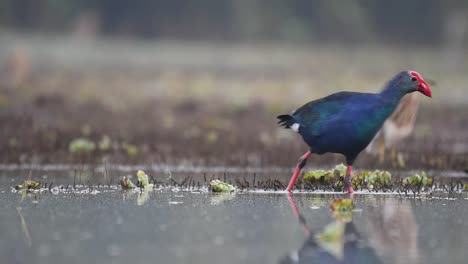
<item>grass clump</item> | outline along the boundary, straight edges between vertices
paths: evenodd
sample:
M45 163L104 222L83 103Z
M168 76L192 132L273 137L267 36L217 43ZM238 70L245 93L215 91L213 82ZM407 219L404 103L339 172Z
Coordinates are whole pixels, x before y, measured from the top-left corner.
M233 185L229 184L219 180L212 180L210 183L210 188L212 192L233 192L235 189Z

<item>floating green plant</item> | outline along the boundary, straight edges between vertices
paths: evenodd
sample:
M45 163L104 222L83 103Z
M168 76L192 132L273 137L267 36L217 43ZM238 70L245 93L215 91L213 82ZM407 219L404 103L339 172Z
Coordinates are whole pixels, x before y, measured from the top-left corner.
M136 174L138 179L137 187L148 188L153 188L153 184L150 184L149 181L148 175L143 171L142 170L138 170Z
M230 184L223 182L219 180L212 180L210 183L210 188L212 192L231 192L235 190L234 186Z
M358 189L366 188L370 190L372 190L376 188L380 189L381 188L389 187L389 186L391 182L391 173L387 171L384 171L377 170L373 171L364 171L353 177L352 182L353 188Z
M15 188L17 190L25 189L28 190L36 190L41 188L41 184L38 182L28 180L24 180L20 185L16 185Z
M333 173L332 171L320 170L316 170L312 171L309 171L304 174L303 180L306 181L312 181L319 180L323 177L324 181L325 180L333 179Z
M123 177L120 181L120 186L121 184L122 189L131 189L135 188L135 186L132 181L128 178L127 177Z
M424 172L419 173L421 174L417 174L404 178L403 183L406 186L421 186L423 187L432 184L432 179L427 177L427 174Z
M345 176L346 170L346 166L343 164L338 164L334 169L328 170L317 170L306 172L304 175L303 180L305 184L316 185L326 185L327 187L338 188L342 188L342 183L340 179Z

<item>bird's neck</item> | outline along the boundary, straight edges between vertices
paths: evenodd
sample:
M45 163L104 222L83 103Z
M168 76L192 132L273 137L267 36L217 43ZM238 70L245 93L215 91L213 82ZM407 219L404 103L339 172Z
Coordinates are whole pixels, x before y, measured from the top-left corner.
M401 98L407 94L408 93L404 90L397 87L393 87L393 85L388 85L379 94L383 102L384 102L390 107L396 107Z

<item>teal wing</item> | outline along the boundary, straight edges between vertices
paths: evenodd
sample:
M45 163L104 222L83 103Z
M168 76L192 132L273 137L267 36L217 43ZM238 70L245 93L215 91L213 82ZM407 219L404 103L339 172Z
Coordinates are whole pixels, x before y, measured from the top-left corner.
M333 124L338 119L343 117L345 109L343 106L349 98L356 94L351 92L340 92L318 100L312 101L304 105L295 111L293 114L294 119L301 125L301 131L304 131L313 136L318 136L327 130L329 124Z

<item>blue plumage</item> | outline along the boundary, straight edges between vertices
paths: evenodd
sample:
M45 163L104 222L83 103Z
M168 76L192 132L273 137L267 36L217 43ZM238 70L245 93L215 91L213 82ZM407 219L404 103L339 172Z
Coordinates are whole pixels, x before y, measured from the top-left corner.
M310 152L319 154L330 153L337 153L345 155L347 165L351 166L360 152L366 148L385 121L395 109L400 99L407 93L418 91L430 96L430 89L418 73L408 71L404 71L399 73L387 83L386 87L379 93L339 92L305 104L290 115L278 115L279 123L287 128L291 128L301 135L310 148Z
M314 153L321 154L329 152L342 154L347 157L347 161L350 165L355 158L370 142L385 120L392 112L395 106L391 101L383 100L380 94L357 93L347 92L340 92L315 101L310 102L295 111L291 116L291 122L299 124L298 132Z

